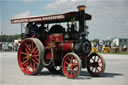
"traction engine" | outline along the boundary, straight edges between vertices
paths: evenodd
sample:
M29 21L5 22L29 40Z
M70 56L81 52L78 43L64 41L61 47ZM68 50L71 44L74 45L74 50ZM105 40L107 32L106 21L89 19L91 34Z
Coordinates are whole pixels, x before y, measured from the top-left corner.
M82 6L78 6L78 12L71 12L63 14L46 16L33 17L16 19L12 19L11 22L12 24L19 23L34 22L38 24L42 24L40 23L47 24L56 23L67 22L67 31L65 31L65 27L64 29L60 24L58 26L57 24L51 27L51 29L47 31L43 30L44 31L35 32L35 35L30 37L22 37L22 42L19 48L18 55L18 63L20 68L24 74L33 75L39 74L42 70L42 68L46 67L51 73L59 73L63 72L64 75L68 78L77 78L79 75L82 67L83 68L87 68L88 72L92 75L90 76L99 76L104 72L105 68L105 62L102 56L97 53L92 53L91 50L91 44L89 40L88 39L88 32L87 30L88 28L85 23L86 20L91 20L91 15L85 13L85 6L81 5ZM79 27L76 27L80 29L78 30L75 29L76 25L74 22L74 21L78 21ZM70 26L69 22L72 21L72 23Z

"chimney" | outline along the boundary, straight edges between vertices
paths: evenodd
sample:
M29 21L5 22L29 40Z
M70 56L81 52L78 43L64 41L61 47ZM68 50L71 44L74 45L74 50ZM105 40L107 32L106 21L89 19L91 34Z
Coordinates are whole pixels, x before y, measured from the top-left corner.
M86 6L82 5L81 5L77 7L79 12L78 15L79 13L78 17L79 15L79 31L81 37L82 35L82 38L86 36L86 34L85 30L86 32L85 27L85 10Z

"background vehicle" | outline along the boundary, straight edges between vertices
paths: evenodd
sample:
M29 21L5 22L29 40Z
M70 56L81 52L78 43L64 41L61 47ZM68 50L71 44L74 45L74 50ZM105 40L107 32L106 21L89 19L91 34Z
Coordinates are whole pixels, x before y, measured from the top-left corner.
M37 28L38 30L31 34L32 33L26 35L22 34L23 35L21 44L19 48L18 55L18 62L20 67L24 74L35 75L41 72L42 68L44 67L48 68L49 71L53 73L57 73L63 71L64 75L68 78L76 78L80 75L81 68L85 68L87 67L88 72L93 76L99 76L104 72L105 68L105 62L103 58L100 54L94 53L90 53L91 51L91 44L89 40L88 39L88 30L87 32L88 27L84 24L86 20L91 20L91 15L85 13L85 6L81 5L82 6L78 6L78 11L70 12L62 14L45 16L41 16L25 18L16 19L12 19L11 22L12 24L19 23L35 23L39 25L41 24L42 28L40 30ZM67 22L67 32L66 29L59 24L63 22ZM53 25L49 30L48 28L48 24L53 24L56 23L60 23ZM79 28L79 30L76 23L78 20Z
M110 51L110 47L103 47L102 49L103 53L109 53Z

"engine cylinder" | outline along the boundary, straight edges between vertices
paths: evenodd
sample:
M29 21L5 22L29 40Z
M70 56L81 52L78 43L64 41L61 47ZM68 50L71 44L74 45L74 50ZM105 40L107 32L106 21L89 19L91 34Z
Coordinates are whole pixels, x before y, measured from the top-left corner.
M86 39L81 39L83 40L75 41L74 41L73 45L73 49L75 52L76 53L80 55L88 55L91 51L91 45L90 41Z

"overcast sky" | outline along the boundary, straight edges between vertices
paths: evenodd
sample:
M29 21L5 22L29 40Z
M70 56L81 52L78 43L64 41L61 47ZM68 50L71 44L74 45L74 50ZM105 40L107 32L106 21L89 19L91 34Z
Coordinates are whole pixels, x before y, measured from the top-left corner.
M77 11L77 8L75 8L79 5L86 5L86 12L92 15L92 20L88 21L87 24L89 26L89 30L90 34L89 35L89 39L97 39L95 38L102 39L107 39L108 37L113 38L113 37L128 38L128 0L1 0L0 5L1 6L0 9L0 32L2 32L4 34L9 34L7 35L14 34L19 34L20 32L20 24L11 24L10 21L11 18L15 18L31 16L44 15L52 14L63 13L71 11Z

